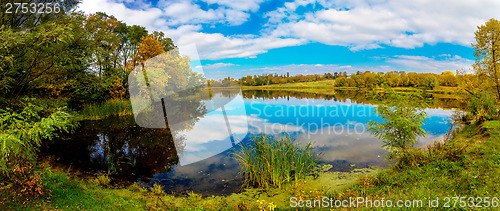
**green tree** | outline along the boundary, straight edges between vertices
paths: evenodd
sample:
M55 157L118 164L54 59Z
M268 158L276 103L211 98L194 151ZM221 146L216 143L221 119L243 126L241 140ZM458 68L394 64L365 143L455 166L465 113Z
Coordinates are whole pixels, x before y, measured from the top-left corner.
M15 166L27 162L33 161L36 155L38 148L41 144L42 139L51 139L56 136L56 132L60 130L68 131L74 127L70 119L70 115L62 110L62 108L58 108L50 114L43 116L46 109L34 104L34 99L25 98L20 101L23 106L20 112L10 108L0 109L0 175L8 175L10 169Z
M84 27L87 32L88 37L91 42L89 47L93 49L92 54L92 62L95 69L97 69L100 77L104 75L109 76L114 74L119 67L119 62L118 61L120 57L119 53L120 43L121 38L120 38L119 34L115 33L115 30L119 25L118 21L112 17L108 16L102 12L97 14L89 15L86 19Z
M475 37L476 43L471 45L475 50L476 61L473 65L477 75L481 75L482 74L487 75L489 79L495 83L496 89L496 94L498 99L500 99L500 54L500 22L495 19L491 19L484 24L485 25L478 26L478 30L474 33Z
M76 64L77 60L70 60L68 57L75 55L75 51L69 49L69 47L74 41L74 35L71 31L78 27L66 16L61 16L53 21L38 25L27 31L16 31L10 28L4 26L0 26L0 50L1 54L0 63L0 83L2 86L0 95L8 97L14 97L22 95L26 91L38 87L42 81L55 81L61 83L60 78L64 77L64 73Z
M0 4L0 26L4 26L11 29L15 31L19 31L32 28L39 25L49 22L59 17L66 15L66 12L68 12L75 8L80 1L78 0L45 0L41 1L29 0L3 0ZM6 13L7 7L7 3L28 3L28 5L32 3L49 3L53 5L59 4L60 12L58 13L53 12L51 13L39 13L25 12L27 13L20 12L16 13L14 12L10 13Z
M435 77L437 76L431 75L425 78L424 87L427 89L432 90L439 86L439 82L437 78Z
M388 89L386 94L382 94L378 97L385 100L374 109L377 115L383 119L382 123L370 121L368 124L368 129L371 133L373 135L381 139L384 145L389 151L388 159L391 160L395 158L400 159L404 156L406 151L417 143L417 137L426 135L426 131L420 127L425 123L425 119L428 115L424 110L426 104L422 99L422 97L418 94L401 95L389 90Z
M335 80L334 86L337 87L346 87L347 85L347 79L344 77L340 77L336 79Z

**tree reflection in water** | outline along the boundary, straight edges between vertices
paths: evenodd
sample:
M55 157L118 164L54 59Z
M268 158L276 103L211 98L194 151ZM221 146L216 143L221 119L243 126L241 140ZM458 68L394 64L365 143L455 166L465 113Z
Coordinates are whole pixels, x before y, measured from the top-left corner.
M107 119L94 121L80 121L80 127L72 134L62 134L59 140L47 142L42 147L41 152L42 156L47 155L55 155L59 162L87 172L104 173L110 173L113 177L129 181L135 181L139 179L147 181L155 174L159 173L170 172L173 165L177 164L179 159L177 155L176 147L169 129L149 129L138 127L135 123L133 117L116 117Z
M165 129L156 129L144 128L137 125L132 115L127 117L116 117L99 120L89 120L81 121L79 126L72 134L62 133L58 139L43 142L40 153L41 157L53 156L57 162L88 173L109 173L112 177L121 181L135 182L139 180L148 183L155 175L170 172L179 164L179 156L182 156L186 140L180 133L172 132L169 127ZM173 106L169 109L178 109L177 118L191 119L188 121L181 121L181 127L175 131L189 131L198 120L206 115L207 109L201 101L182 101L182 105ZM205 165L210 166L207 170L212 171L222 168L237 170L230 174L226 172L226 176L236 177L238 168L234 166L234 162L225 156L210 159L204 164L191 165L190 167L177 169L179 175L198 175L199 168ZM226 90L222 91L211 91L212 96L221 96L225 98L233 98L240 92L233 90ZM224 166L215 168L215 165L222 165ZM222 160L228 165L223 165ZM194 185L189 181L189 186Z
M371 97L371 93L361 90L336 90L331 92L334 94L322 94L307 92L292 91L276 90L246 90L242 93L246 99L278 99L282 98L284 99L288 99L292 97L296 99L315 99L332 100L336 102L346 102L348 99L351 103L364 104L370 104L375 105L381 103ZM428 106L428 108L441 108L445 109L460 108L465 108L466 106L463 101L455 96L444 95L434 94L424 94L424 98L430 99Z
M42 156L54 156L59 162L86 172L109 172L115 178L133 182L140 180L146 183L159 183L165 186L166 192L184 193L188 190L206 194L228 194L239 191L242 179L238 176L239 166L230 156L230 150L204 160L183 166L178 165L183 152L190 153L187 146L184 151L185 143L189 143L188 137L178 136L186 131L174 134L168 129L148 129L139 127L131 117L118 117L95 121L82 121L79 128L72 134L62 134L59 140L45 142L41 152ZM335 170L348 170L352 168L351 164L355 163L357 168L371 166L383 150L373 138L361 136L333 135L328 133L318 134L309 137L318 144L318 149L325 153L325 161L334 166ZM262 111L254 110L260 106L269 105L268 109L275 109L305 106L307 99L319 99L318 103L324 105L322 109L334 109L339 108L336 102L354 102L365 105L354 106L342 105L347 109L365 109L372 106L365 104L377 104L364 93L346 91L336 93L336 95L320 95L307 93L275 91L247 91L242 92L247 105L257 99L265 99L254 104L254 108L246 110L248 116ZM198 126L210 116L208 110L201 101L189 101L193 104L179 104L170 108L179 108L179 112L185 109L195 111L185 115L181 113L177 117L187 121L181 121L185 130ZM342 116L336 119L328 117L310 115L311 118L303 118L298 120L310 123L323 118L331 123L344 122L349 117L351 121L366 122L368 119L357 119L350 116ZM428 129L434 130L434 138L446 132L440 130L446 112L438 109L437 112L445 112L429 121ZM215 89L209 90L211 98L233 98L240 90L223 89ZM265 118L258 116L252 116L254 123L268 123L287 124L290 119L295 121L296 117L290 115L286 118L270 117L257 122L257 118ZM455 107L457 100L433 97L433 106L442 108ZM209 122L207 134L201 134L208 137L216 132L214 128L215 122ZM174 139L175 135L182 141L176 145ZM276 101L266 101L269 99L281 99ZM309 131L315 128L304 128ZM220 141L229 141L226 138Z

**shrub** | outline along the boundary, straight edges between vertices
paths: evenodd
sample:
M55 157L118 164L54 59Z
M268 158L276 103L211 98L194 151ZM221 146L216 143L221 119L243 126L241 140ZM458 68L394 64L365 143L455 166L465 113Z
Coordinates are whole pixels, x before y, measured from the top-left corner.
M376 114L383 119L383 123L374 122L370 121L368 124L368 130L374 135L382 140L383 144L389 151L388 159L391 160L395 158L400 159L404 156L406 150L413 147L417 142L417 137L426 135L426 132L420 127L424 124L427 114L424 110L426 104L419 93L414 93L405 95L397 94L392 91L388 91L388 96L383 96L386 100L375 108Z
M336 79L335 80L335 87L346 87L347 85L347 81L345 77L340 77Z
M237 159L242 167L241 171L244 175L245 180L244 185L249 186L254 186L267 188L272 187L277 187L281 188L284 184L287 184L294 180L305 179L306 176L316 171L316 167L319 160L313 151L312 143L301 144L297 143L295 138L290 137L289 135L275 136L258 135L253 137L249 145L242 145L241 149L235 153Z
M472 115L471 119L471 123L481 123L488 120L495 120L499 118L499 109L495 101L495 98L484 92L480 92L480 93L471 96L471 99L469 104L468 105L469 109L469 113Z
M439 86L439 80L433 75L426 77L424 83L424 87L427 89L432 90L437 87Z
M54 112L43 118L40 114L43 113L43 108L32 103L33 99L25 98L20 102L25 106L19 114L11 108L0 109L0 174L8 175L14 165L16 166L27 161L32 161L35 157L37 150L41 143L42 139L51 139L57 135L56 132L60 130L67 131L74 127L70 119L70 115L64 111L64 108L59 108Z
M163 187L164 186L159 185L161 184L156 183L153 185L154 186L150 188L152 194L154 195L161 196L165 195L165 193Z
M97 177L92 179L91 182L91 183L104 187L110 187L111 180L109 176L106 174L99 174Z

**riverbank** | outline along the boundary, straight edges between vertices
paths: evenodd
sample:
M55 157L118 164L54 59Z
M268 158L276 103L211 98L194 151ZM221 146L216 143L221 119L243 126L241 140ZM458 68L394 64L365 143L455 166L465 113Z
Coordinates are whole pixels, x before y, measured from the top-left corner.
M451 140L445 143L436 143L426 149L420 149L412 151L406 165L399 167L393 167L374 176L370 176L364 181L344 190L337 195L346 200L348 195L374 200L389 200L393 202L409 200L410 208L419 209L430 209L429 200L439 199L438 207L442 208L446 206L465 209L484 207L493 207L494 202L499 208L500 187L497 183L500 179L500 121L489 121L479 126L475 125L468 125ZM422 205L417 205L420 200Z
M337 172L322 172L317 179L311 177L304 181L295 183L283 191L279 190L247 189L243 192L225 197L218 196L206 197L188 192L185 196L167 195L157 187L150 191L135 185L127 187L112 187L107 185L105 177L97 178L101 186L95 185L96 179L84 180L74 177L63 169L55 169L43 163L37 166L35 171L43 185L42 194L26 195L26 191L16 190L7 184L0 189L0 207L10 210L19 208L40 210L51 209L77 210L86 209L103 209L144 210L157 209L161 210L172 209L197 209L216 210L220 209L235 210L252 210L260 207L273 208L290 208L290 197L295 201L320 199L327 197L337 200L346 200L350 198L361 197L373 200L389 200L393 202L411 200L422 200L422 207L427 208L429 199L441 199L439 206L444 206L446 196L451 198L450 206L454 204L452 197L481 198L484 204L485 197L489 197L489 205L493 205L493 197L499 197L500 189L497 183L500 179L500 121L490 121L478 126L467 126L451 140L443 144L437 143L426 149L419 149L411 152L410 165L389 168L384 170L376 169L360 169L345 173ZM26 181L31 185L35 177ZM460 206L459 202L454 206Z
M335 94L339 90L347 90L370 91L383 91L387 89L379 87L377 88L369 88L347 87L335 87L335 80L325 80L323 81L297 83L275 84L270 85L258 86L241 86L241 90L278 90L287 91L304 92L316 94L327 94L331 95ZM458 87L453 87L439 86L432 90L427 90L418 88L408 87L391 87L392 90L403 93L406 92L410 92L423 91L424 93L442 95L452 96L459 97L461 93Z
M374 174L381 169L356 169L350 172L322 172L317 179L310 177L305 180L291 185L284 190L278 189L271 189L267 190L252 188L245 189L245 191L227 196L215 196L203 197L199 194L187 192L186 194L179 196L168 194L159 186L148 189L135 184L127 187L112 187L104 175L86 180L76 177L66 169L54 169L46 163L41 163L35 171L35 175L39 175L39 180L43 186L42 194L27 195L21 190L17 191L8 186L0 188L0 209L5 210L14 210L19 208L29 210L52 210L56 209L71 210L150 210L191 209L214 210L255 210L262 206L273 207L271 206L287 207L290 196L296 196L304 198L317 198L329 191L337 191L356 183L359 177Z

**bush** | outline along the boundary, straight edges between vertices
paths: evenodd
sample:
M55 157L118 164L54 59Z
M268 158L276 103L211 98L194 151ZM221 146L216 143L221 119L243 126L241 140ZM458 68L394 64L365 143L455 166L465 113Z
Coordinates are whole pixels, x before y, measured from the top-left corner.
M56 132L60 130L67 131L74 127L70 119L70 115L61 108L45 117L39 115L44 112L42 107L33 104L34 99L25 98L20 102L24 107L20 113L10 108L0 109L0 174L8 175L13 166L17 166L21 163L32 161L35 157L37 150L41 143L42 139L51 139L56 136Z
M347 85L347 81L345 77L340 77L336 79L335 80L335 87L346 87Z
M98 185L102 187L110 187L111 181L110 177L106 174L100 174L95 178L91 179L91 183L94 184Z
M150 189L151 193L158 196L162 196L165 195L165 190L164 192L163 186L159 185L161 184L155 183Z
M495 101L495 98L484 92L480 92L480 93L471 96L471 99L469 104L468 105L469 109L469 113L473 116L469 117L471 122L469 123L480 123L484 122L488 120L494 120L499 119L499 110L498 106Z
M424 83L424 87L427 89L432 90L437 87L439 86L439 80L433 75L426 77Z
M407 149L412 148L417 142L417 137L426 135L426 132L420 127L424 124L427 114L424 110L426 104L419 93L405 94L397 94L390 90L387 92L388 96L377 96L383 98L384 102L378 105L375 109L376 114L383 119L383 123L374 122L370 121L368 124L368 130L374 135L382 140L384 147L388 148L389 154L387 158L391 160L395 158L400 159L404 156Z
M242 167L241 172L244 174L246 186L254 186L267 188L272 187L277 187L281 188L283 185L295 180L305 179L306 176L316 171L317 164L319 160L313 152L312 143L302 144L296 143L296 140L288 135L276 136L271 136L259 135L253 137L249 146L243 145L240 150L235 153L237 159Z
M89 103L99 103L104 101L110 97L110 91L112 91L110 82L100 80L100 79L95 76L82 76L82 80L81 78L75 86L75 90L71 90L70 99L68 103L69 107L73 109L80 109L82 105Z

